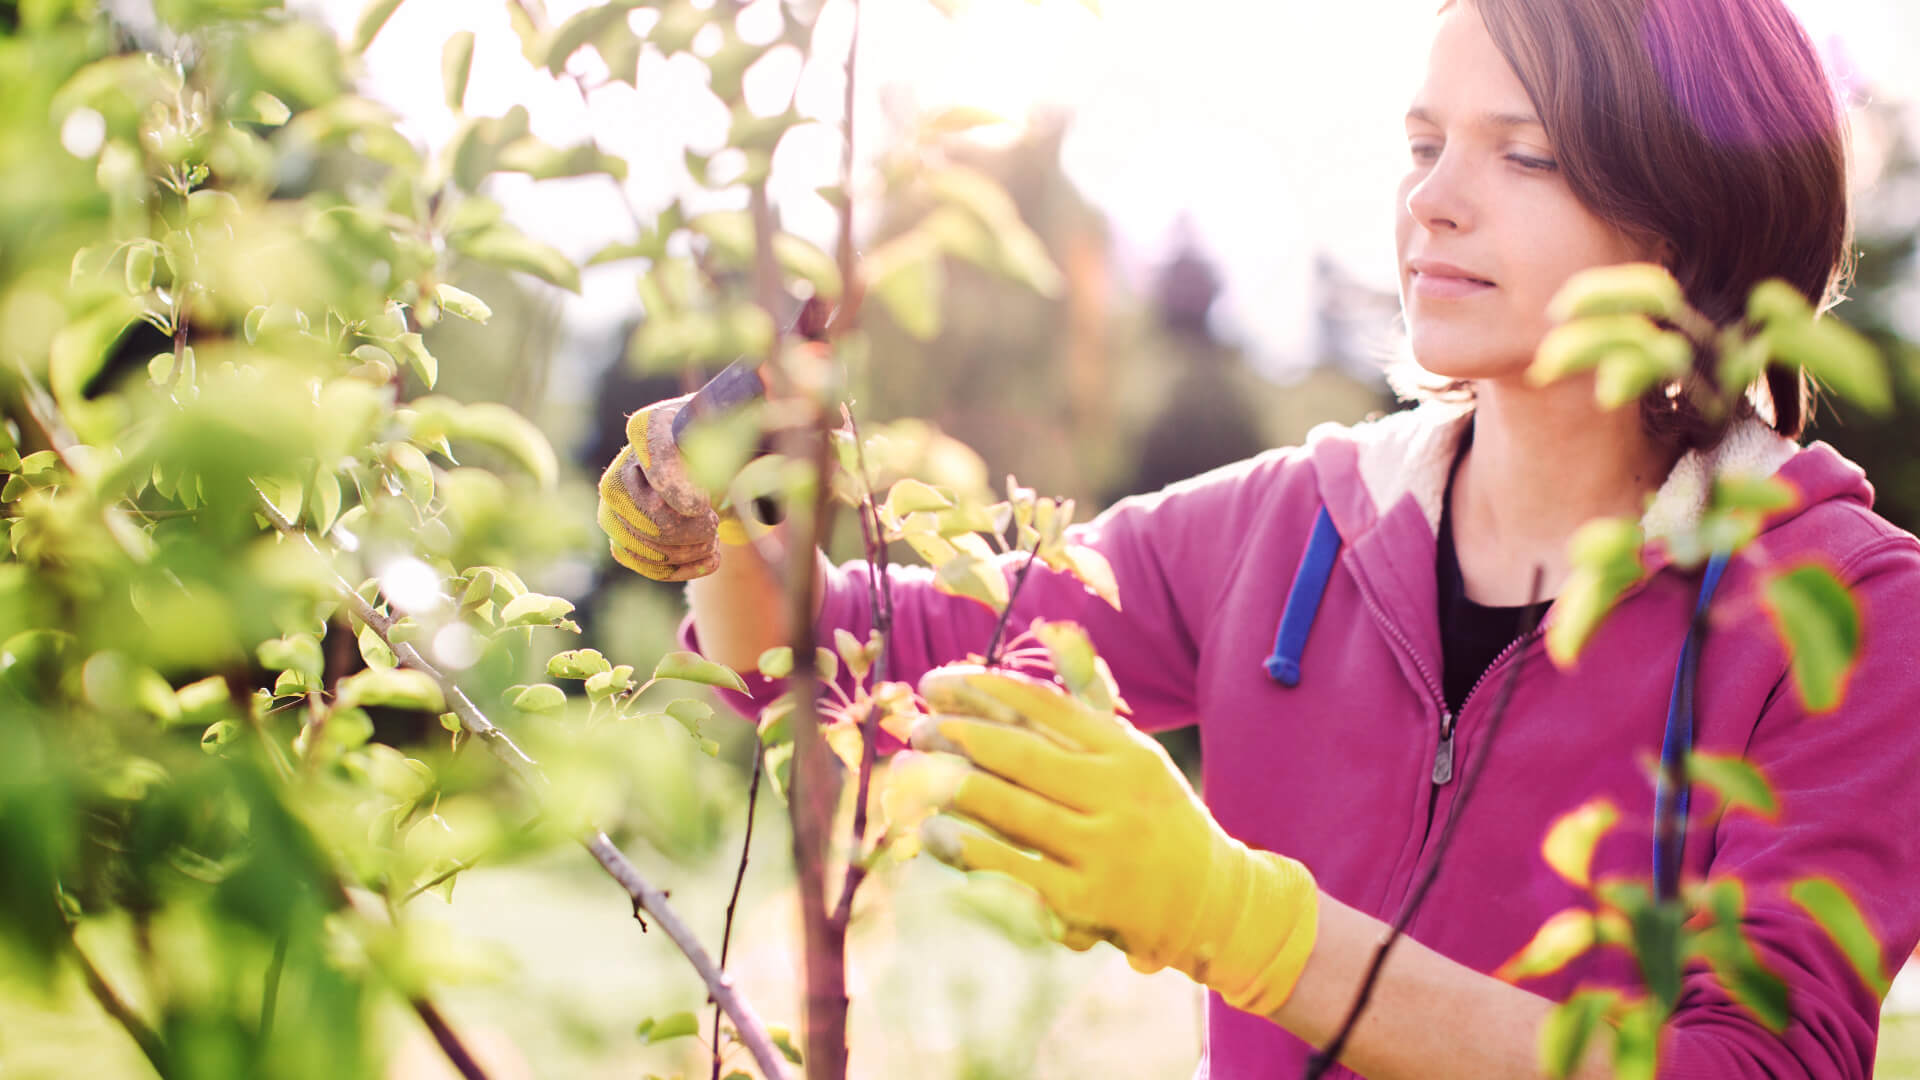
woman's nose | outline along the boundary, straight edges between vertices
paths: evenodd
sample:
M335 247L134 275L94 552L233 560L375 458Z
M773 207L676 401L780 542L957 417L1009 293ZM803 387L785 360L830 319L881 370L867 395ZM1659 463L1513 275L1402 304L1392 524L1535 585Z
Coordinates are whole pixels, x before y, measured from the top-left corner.
M1454 155L1443 152L1430 170L1411 187L1406 198L1406 209L1413 220L1431 231L1460 231L1471 227L1475 216Z

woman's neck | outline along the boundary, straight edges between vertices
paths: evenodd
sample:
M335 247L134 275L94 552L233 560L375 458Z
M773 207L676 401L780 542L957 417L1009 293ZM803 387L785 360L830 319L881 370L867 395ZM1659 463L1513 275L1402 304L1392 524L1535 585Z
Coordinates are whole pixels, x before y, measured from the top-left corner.
M1594 402L1592 379L1569 379L1541 388L1513 379L1477 381L1473 442L1460 466L1451 506L1455 545L1469 598L1482 604L1515 605L1556 595L1569 570L1566 551L1568 539L1583 523L1601 516L1640 516L1647 495L1658 489L1678 456L1646 435L1635 407L1604 411ZM1543 571L1540 597L1529 596L1535 566Z

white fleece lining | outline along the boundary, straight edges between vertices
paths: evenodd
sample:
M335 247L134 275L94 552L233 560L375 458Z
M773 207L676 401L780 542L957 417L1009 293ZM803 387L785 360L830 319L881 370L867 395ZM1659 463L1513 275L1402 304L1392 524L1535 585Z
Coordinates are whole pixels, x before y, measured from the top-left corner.
M1471 403L1430 401L1418 407L1350 427L1323 423L1308 434L1308 446L1324 438L1345 438L1355 445L1360 476L1377 513L1381 515L1407 494L1415 498L1432 529L1437 532L1448 473L1471 409ZM1770 476L1798 451L1797 445L1751 417L1734 426L1717 445L1706 451L1690 451L1675 465L1640 521L1648 540L1673 536L1690 529L1705 510L1713 476L1735 474Z

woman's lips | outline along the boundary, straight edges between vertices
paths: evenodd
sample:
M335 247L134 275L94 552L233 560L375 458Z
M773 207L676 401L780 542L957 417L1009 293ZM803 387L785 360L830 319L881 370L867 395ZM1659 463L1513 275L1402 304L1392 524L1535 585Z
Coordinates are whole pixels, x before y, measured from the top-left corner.
M1468 276L1411 270L1410 274L1412 291L1419 297L1433 299L1457 299L1473 296L1495 288L1491 283Z

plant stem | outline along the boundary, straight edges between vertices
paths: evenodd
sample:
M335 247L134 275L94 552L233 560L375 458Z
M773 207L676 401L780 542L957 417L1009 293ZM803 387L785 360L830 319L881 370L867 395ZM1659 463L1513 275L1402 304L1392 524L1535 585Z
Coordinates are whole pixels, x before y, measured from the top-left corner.
M466 1080L488 1080L487 1074L473 1057L433 1003L424 997L417 997L410 1000L410 1004L428 1029L448 1059Z
M754 740L753 765L748 794L745 831L740 858L726 913L719 961L721 972L726 970L736 909L749 861L757 799L763 768L764 754L756 733ZM712 1080L718 1080L721 1063L719 1048L720 1009L716 1003L714 1018L714 1033L712 1045Z
M134 1011L106 980L75 939L70 937L68 943L71 953L75 958L90 992L103 1008L130 1036L159 1075L165 1078L170 1070L166 1046L159 1037Z
M857 316L863 291L857 280L856 252L854 246L853 199L853 172L855 157L855 124L856 62L859 50L861 11L860 0L849 0L851 7L851 24L845 69L843 104L843 150L840 173L842 201L836 257L842 292L840 305L829 323L829 332L836 337L852 327Z
M282 932L276 940L274 952L268 969L264 977L258 1036L258 1040L263 1052L272 1029L276 1010L279 987L290 942L291 930Z
M590 827L579 839L605 871L626 890L637 918L644 912L653 916L692 965L730 1017L768 1080L781 1080L787 1076L780 1056L758 1015L713 962L689 927L670 906L664 893L650 885L601 830ZM479 740L519 780L539 797L547 791L548 782L536 763L478 709L457 684L422 657L412 644L391 639L392 620L380 613L336 571L331 571L338 596L393 650L400 664L426 673L441 688L447 704L470 736ZM280 531L298 538L319 552L310 535L298 529L256 488L256 508Z
M997 667L1002 640L1016 601L1036 560L1040 541L1037 537L1009 590L1008 602L1001 612L988 644L985 656L985 666Z
M1353 1030L1369 1001L1390 951L1415 916L1437 876L1450 847L1456 827L1476 787L1506 715L1524 662L1525 647L1515 653L1512 669L1503 681L1483 737L1481 752L1469 763L1458 794L1442 828L1433 856L1371 960L1353 1002L1326 1048L1310 1056L1303 1074L1304 1080L1318 1080L1340 1057ZM1538 603L1545 570L1537 566L1533 573L1520 641L1533 635L1539 616Z

